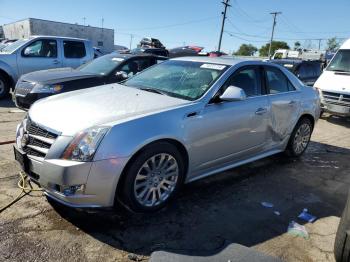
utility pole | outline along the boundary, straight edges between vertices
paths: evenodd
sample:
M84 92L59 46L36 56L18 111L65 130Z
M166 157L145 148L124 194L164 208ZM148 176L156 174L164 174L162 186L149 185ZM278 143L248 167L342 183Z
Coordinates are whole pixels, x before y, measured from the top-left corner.
M133 34L130 34L130 43L129 47L130 51L131 49L133 38L134 37Z
M85 27L86 25L86 17L83 17L83 23Z
M271 49L274 35L274 31L276 23L276 16L280 14L282 14L282 12L272 12L269 14L273 15L273 24L271 36L270 42L268 56L270 60L271 58Z
M318 44L318 50L322 49L321 48L321 43L322 39L318 39L319 43Z
M220 52L222 39L224 28L225 23L226 15L227 8L231 6L229 3L230 0L225 0L225 2L221 2L224 4L224 12L222 12L223 17L222 22L220 35L218 47L218 52Z

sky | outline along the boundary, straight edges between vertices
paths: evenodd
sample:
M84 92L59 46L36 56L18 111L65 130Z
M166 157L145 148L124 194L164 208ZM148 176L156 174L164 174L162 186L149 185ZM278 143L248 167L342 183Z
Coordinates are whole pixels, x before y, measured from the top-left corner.
M0 0L0 25L9 23L29 17L72 23L84 24L94 26L101 27L103 18L103 27L115 29L115 44L123 45L129 47L132 34L132 49L136 46L142 37L149 36L159 39L168 48L186 45L196 45L205 47L206 51L216 50L218 45L222 17L223 5L220 0L88 0L63 0L55 1L33 0ZM349 18L350 0L230 0L231 7L228 8L222 43L222 50L230 53L238 49L242 43L252 44L258 47L268 42L271 35L273 19L270 12L279 11L283 13L277 16L277 22L275 30L275 39L286 41L292 48L298 39L304 48L318 48L319 41L314 39L327 39L331 37L350 38L350 22ZM321 49L326 46L326 40L321 40Z

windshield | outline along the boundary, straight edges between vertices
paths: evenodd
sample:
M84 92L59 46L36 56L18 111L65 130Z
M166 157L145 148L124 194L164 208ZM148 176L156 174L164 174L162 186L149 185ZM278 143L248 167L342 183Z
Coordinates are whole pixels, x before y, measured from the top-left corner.
M123 58L107 55L96 58L89 63L85 64L78 68L80 71L93 74L106 75L113 71L124 59Z
M148 90L153 89L159 91L164 94L189 100L195 100L202 96L218 78L227 68L226 65L198 62L185 61L169 60L148 69L141 73L136 75L123 83L127 86L135 87Z
M335 56L331 61L328 67L327 66L327 71L331 71L348 72L350 73L350 49L340 49L335 55Z
M1 52L7 53L11 53L21 46L29 40L26 39L20 39L22 40L18 40L8 45L1 50Z

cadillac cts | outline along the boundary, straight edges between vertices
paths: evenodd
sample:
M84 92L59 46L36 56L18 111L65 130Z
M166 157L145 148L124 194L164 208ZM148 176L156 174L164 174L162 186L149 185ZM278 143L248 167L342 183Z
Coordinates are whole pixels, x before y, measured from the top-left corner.
M140 212L154 211L165 205L175 194L181 185L279 152L287 152L289 156L299 157L307 147L316 121L320 113L319 95L313 88L304 86L292 73L277 65L261 61L248 61L222 58L194 57L173 59L154 66L120 84L113 84L82 90L47 98L34 103L23 122L18 126L15 156L31 179L39 183L48 197L71 207L113 207L118 200L132 210Z

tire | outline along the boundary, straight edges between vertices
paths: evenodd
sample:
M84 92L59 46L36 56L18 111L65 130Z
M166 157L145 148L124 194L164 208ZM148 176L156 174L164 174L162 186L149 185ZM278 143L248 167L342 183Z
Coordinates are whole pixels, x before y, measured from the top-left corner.
M305 151L310 141L311 136L313 129L313 125L311 121L307 118L303 116L298 122L293 131L291 135L285 152L288 156L295 157L300 157ZM305 133L305 136L303 136L303 132L304 128L308 128L308 134ZM296 145L299 144L299 146Z
M341 218L340 221L336 235L334 246L334 252L335 258L337 262L349 261L350 257L350 235L346 232L350 230L349 201L347 201L346 207L345 207Z
M0 74L0 99L2 99L8 97L10 89L9 83L5 75L1 73Z
M164 207L176 194L183 182L185 174L185 166L184 161L176 146L167 142L158 142L148 146L139 152L131 161L126 168L121 190L121 200L129 209L135 212L154 212Z

